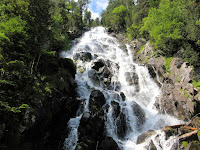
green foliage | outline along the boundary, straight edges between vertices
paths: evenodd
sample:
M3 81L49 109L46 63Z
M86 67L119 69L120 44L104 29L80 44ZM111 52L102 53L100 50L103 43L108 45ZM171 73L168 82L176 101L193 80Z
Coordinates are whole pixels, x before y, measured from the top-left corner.
M166 72L169 72L170 70L170 65L173 58L174 57L167 57L169 58L165 58L165 64Z
M198 131L197 135L200 136L200 131Z
M184 93L187 99L191 98L190 97L187 91L185 90L184 89Z
M196 82L197 81L194 81L192 82L194 87L195 88L200 89L200 80Z
M179 74L177 74L176 81L179 82L180 82L180 78L181 79Z
M154 46L155 50L163 52L161 54L167 56L165 57L170 57L177 53L180 49L184 49L183 55L179 56L186 60L195 67L200 66L199 60L200 56L199 52L200 50L200 9L199 4L194 0L189 1L185 0L147 0L138 0L136 5L130 0L113 0L108 2L109 4L106 10L103 11L101 21L103 25L109 28L109 31L122 32L126 32L126 34L130 40L136 38L143 37L150 41ZM122 15L114 15L120 12L126 12Z
M185 46L185 49L183 55L184 60L195 66L195 67L200 65L199 57L200 55L198 51L194 51L196 50L189 44L185 44L184 48Z
M6 102L0 101L0 103L1 109L0 110L2 110L2 108L4 112L5 111L16 113L20 113L22 109L24 109L33 110L28 106L30 105L24 104L20 105L22 106L17 107L13 107L9 106L8 102Z
M141 46L140 50L136 53L138 54L141 53L144 48L145 45Z
M116 31L120 31L118 30L124 29L125 25L125 18L127 10L125 6L124 5L120 5L119 7L114 8L114 10L112 12L112 16L111 23L113 27L113 29Z
M185 149L187 147L188 143L187 141L183 141L182 143Z
M0 30L4 32L5 33L7 37L11 37L15 35L20 34L26 35L25 29L26 25L26 21L23 20L19 17L12 17L14 18L10 18L4 22L1 22L0 25Z
M10 131L6 133L0 128L0 138L1 144L7 146L7 138L14 134L21 134L20 127L22 124L25 113L32 111L37 107L45 106L49 104L49 100L55 95L68 91L70 85L69 80L75 73L73 64L68 60L59 58L59 51L70 48L69 47L70 38L74 38L73 34L69 33L71 29L75 29L77 33L84 28L82 17L80 12L87 3L83 0L75 3L73 0L59 0L55 1L47 0L1 0L0 3L0 77L0 115L1 121L0 126L4 123L5 129ZM6 139L4 135L6 134Z
M127 27L128 38L131 40L135 38L137 38L141 35L139 35L139 30L140 28L134 24L132 24L132 26L128 28Z
M182 39L183 38L181 34L182 32L182 28L183 24L182 19L183 21L183 17L181 13L180 1L178 0L171 1L169 0L161 0L158 10L157 8L151 8L149 12L148 17L144 19L144 25L141 29L141 32L148 31L150 35L151 40L153 43L156 49L157 49L161 48L164 52L168 53L172 51L167 44L168 43L169 45L169 41L173 41L178 39Z

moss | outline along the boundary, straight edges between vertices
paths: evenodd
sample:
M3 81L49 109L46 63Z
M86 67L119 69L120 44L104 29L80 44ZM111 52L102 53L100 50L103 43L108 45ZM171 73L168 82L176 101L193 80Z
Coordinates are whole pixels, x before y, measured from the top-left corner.
M144 63L145 62L149 63L150 58L155 57L155 58L159 57L159 53L157 51L152 53L144 59Z
M182 143L185 149L187 147L188 143L187 141L183 141Z
M143 46L142 45L140 49L137 53L137 54L141 53L145 45L144 45Z
M200 136L200 131L198 131L197 135Z
M170 68L171 60L172 62L173 57L167 57L169 58L165 58L165 62L167 62L165 64L166 72L169 72Z
M192 102L195 108L196 106L197 108L197 103L196 102Z
M79 65L78 70L79 73L83 73L85 69L83 68L85 67L80 66Z
M187 91L185 90L184 89L184 93L187 99L189 99L190 96L189 95Z
M176 81L179 82L180 82L180 78L181 79L179 74L177 74Z
M194 81L192 82L194 87L198 89L200 89L200 80L196 82L197 81Z

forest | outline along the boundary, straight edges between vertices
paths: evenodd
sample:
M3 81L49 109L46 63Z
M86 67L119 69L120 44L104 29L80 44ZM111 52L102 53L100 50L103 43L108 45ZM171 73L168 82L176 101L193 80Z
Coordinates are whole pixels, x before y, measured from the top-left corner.
M40 105L45 105L49 98L56 93L62 93L67 86L66 83L61 82L60 79L63 76L69 77L70 72L75 72L73 68L68 72L61 68L59 68L63 63L70 64L68 68L74 64L69 60L60 59L59 52L70 48L70 41L79 36L90 27L93 26L99 25L99 19L93 20L91 18L91 12L84 8L90 2L87 0L79 0L76 2L72 0L1 0L0 2L0 123L0 149L7 149L9 135L21 134L20 127L25 114L34 111L34 108Z
M69 87L68 83L65 83L60 80L62 76L69 78L72 71L75 75L75 70L72 66L74 65L72 61L67 59L61 59L59 55L61 51L70 49L71 45L70 41L80 36L86 31L93 27L101 25L106 27L111 32L120 33L132 40L138 38L144 38L151 41L155 49L161 55L167 57L172 57L177 55L192 65L196 68L200 68L200 0L138 0L136 4L133 0L109 0L109 5L102 13L101 18L91 19L91 13L86 6L91 2L88 0L80 0L76 1L72 0L1 0L0 3L0 122L0 149L6 150L8 145L7 141L8 135L19 134L23 133L19 129L25 114L34 111L34 108L39 105L45 105L49 98L56 93L61 93ZM70 64L67 71L59 67L65 63Z
M103 25L107 27L112 31L117 32L115 33L121 32L131 40L137 38L144 38L150 40L156 50L162 55L169 57L173 56L178 53L181 58L188 62L195 67L199 67L200 65L199 57L200 45L200 0L189 0L191 1L183 0L139 0L135 4L133 0L110 0L107 9L102 12L102 17L101 21Z

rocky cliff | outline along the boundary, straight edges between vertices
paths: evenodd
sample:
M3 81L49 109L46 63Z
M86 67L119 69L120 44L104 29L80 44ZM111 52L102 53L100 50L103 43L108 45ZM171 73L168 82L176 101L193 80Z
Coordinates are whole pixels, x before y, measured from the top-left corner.
M156 101L155 105L160 111L160 113L167 113L186 122L186 124L175 127L170 127L166 129L163 129L168 137L172 136L177 136L178 142L173 145L172 149L195 149L195 150L199 149L199 145L200 143L198 137L199 137L198 130L200 127L200 119L199 115L200 111L200 92L199 88L195 88L193 84L194 74L194 68L188 63L177 57L166 58L161 55L159 51L154 51L153 46L150 42L143 39L138 39L130 42L130 47L134 57L135 61L142 65L145 65L148 69L151 75L162 89L162 93L160 98ZM180 147L177 146L180 145Z

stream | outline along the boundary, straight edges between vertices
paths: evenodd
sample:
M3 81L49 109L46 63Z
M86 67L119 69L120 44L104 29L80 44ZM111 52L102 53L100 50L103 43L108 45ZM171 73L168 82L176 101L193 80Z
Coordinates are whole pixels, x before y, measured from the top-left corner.
M79 143L82 135L83 135L82 130L79 131L79 127L81 123L81 119L85 118L90 119L92 115L98 115L94 111L93 106L97 105L102 106L100 109L96 108L96 110L101 116L103 111L104 136L111 137L116 143L121 150L140 150L151 149L149 148L152 144L159 150L170 150L175 141L171 138L166 140L165 135L161 130L163 127L182 123L183 122L169 115L159 113L154 104L161 94L161 89L151 77L146 67L136 64L133 60L133 55L130 49L129 45L124 45L114 37L109 35L104 27L96 27L85 33L80 39L78 39L70 51L64 52L61 55L66 58L71 58L77 66L77 71L75 79L77 86L76 90L78 94L81 104L77 112L76 118L71 118L68 124L69 133L66 137L64 145L64 150L75 150ZM142 133L152 130L154 134L141 143L138 143L138 138ZM94 139L96 145L94 149L100 149L99 146L104 137L101 137ZM101 102L92 102L95 93ZM85 129L84 124L81 124L82 128ZM97 117L100 121L102 117ZM106 98L103 101L101 97ZM83 131L90 131L89 129Z

